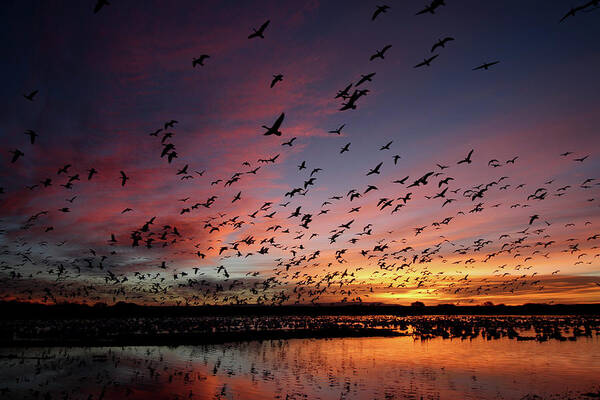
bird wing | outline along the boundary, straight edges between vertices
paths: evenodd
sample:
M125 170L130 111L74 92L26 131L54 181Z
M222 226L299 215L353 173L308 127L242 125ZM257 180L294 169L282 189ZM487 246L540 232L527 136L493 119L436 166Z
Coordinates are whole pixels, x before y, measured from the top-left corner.
M275 122L274 126L272 127L278 129L281 125L285 117L285 114L282 112L281 114Z
M263 23L259 29L260 32L263 32L269 24L270 22L270 20L268 20L264 23Z

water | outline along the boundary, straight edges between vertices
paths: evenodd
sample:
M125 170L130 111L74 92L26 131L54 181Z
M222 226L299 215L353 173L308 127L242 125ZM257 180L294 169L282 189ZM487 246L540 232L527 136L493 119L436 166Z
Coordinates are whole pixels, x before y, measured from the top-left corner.
M518 341L509 339L487 340L480 337L468 340L435 338L423 341L410 337L310 339L273 340L197 346L161 347L54 348L2 349L0 354L19 357L0 359L0 387L4 398L16 399L43 398L49 391L52 399L158 399L436 399L488 399L587 398L583 394L600 391L600 336L571 341Z

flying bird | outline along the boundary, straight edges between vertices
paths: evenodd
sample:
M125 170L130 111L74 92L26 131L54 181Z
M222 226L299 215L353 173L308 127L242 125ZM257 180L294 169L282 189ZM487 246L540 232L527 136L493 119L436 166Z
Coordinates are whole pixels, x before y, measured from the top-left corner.
M389 150L390 148L390 146L393 142L394 141L390 141L379 149L380 151L385 150Z
M342 124L339 128L332 130L329 131L329 133L332 133L336 134L341 135L341 132L342 130L345 126L345 124Z
M429 58L423 59L425 60L413 67L414 68L418 68L424 66L430 66L430 64L432 61L433 60L439 56L437 54Z
M35 141L36 137L40 136L34 131L32 130L26 130L24 133L24 134L29 136L30 138L30 143L33 145Z
M379 14L384 13L390 8L389 6L385 5L381 6L376 6L376 9L373 15L372 16L372 21L374 21L377 17Z
M275 74L277 75L273 75L273 78L270 85L270 88L273 88L277 83L282 81L283 79L283 75L281 74Z
M286 115L282 112L280 116L277 119L272 126L273 127L269 127L264 125L262 127L267 130L264 134L266 136L272 135L281 136L282 134L279 130L280 127Z
M432 46L431 51L433 53L435 49L439 47L444 48L447 42L455 40L453 37L446 37L444 38L439 40Z
M37 95L38 91L39 90L35 90L28 94L24 94L24 97L30 101L34 101L34 97Z
M172 128L179 122L176 120L171 120L164 123L164 129L171 128Z
M187 175L188 171L188 165L187 163L184 167L177 171L176 175Z
M291 147L292 147L293 143L293 142L298 138L294 137L293 138L286 142L282 143L283 146L287 145Z
M473 161L471 161L471 157L473 153L474 150L472 149L464 159L457 162L457 164L465 163L469 164Z
M474 68L472 69L475 70L479 70L483 69L484 70L488 70L490 67L499 63L499 61L494 61L492 62L487 62L481 65Z
M264 32L270 22L270 20L268 20L260 26L259 29L254 29L253 27L253 33L248 36L248 39L251 39L257 37L264 39Z
M15 163L20 157L24 156L24 153L18 149L16 149L12 151L9 152L14 155L13 156L11 160L11 163Z
M375 168L369 170L369 171L366 175L368 176L374 174L378 174L380 173L380 169L383 163L384 162L380 162Z
M93 176L94 175L98 173L98 171L94 168L92 168L88 170L88 178L86 179L91 180Z
M125 186L126 182L130 179L125 173L125 172L121 170L120 173L121 185L122 187Z
M404 184L409 177L410 176L405 176L405 177L399 180L396 180L391 183L393 183Z
M93 11L94 13L98 13L105 5L110 5L110 3L106 0L98 0L95 6Z
M376 73L374 72L366 75L362 75L361 73L361 79L356 83L355 87L357 87L363 83L368 81L371 82L374 75L375 77Z
M384 58L385 52L393 46L391 45L387 45L378 51L370 57L370 61L372 61L377 58L385 59Z
M594 2L591 2L585 5L576 7L572 7L559 21L559 23L561 23L569 17L574 17L576 13L577 12L587 7L587 5L592 3Z
M435 14L435 10L440 6L445 4L444 0L433 0L431 4L427 6L422 10L416 13L415 15L420 15L428 13L433 14Z
M193 59L192 67L193 65L194 69L197 65L204 66L204 61L210 57L210 56L206 54L202 54L200 57L196 58Z

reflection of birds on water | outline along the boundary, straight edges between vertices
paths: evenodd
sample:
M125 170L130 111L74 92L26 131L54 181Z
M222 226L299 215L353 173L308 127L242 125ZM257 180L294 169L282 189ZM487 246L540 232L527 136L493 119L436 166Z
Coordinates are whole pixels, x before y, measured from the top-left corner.
M418 357L432 357L443 360L454 351L464 349L467 342L472 346L484 343L491 354L503 352L502 343L508 340L535 342L523 345L540 355L544 350L534 350L537 342L576 340L593 337L600 327L597 319L578 316L550 317L503 316L499 317L473 316L420 316L406 317L382 315L378 316L318 316L307 319L285 316L257 316L235 317L229 327L221 325L222 318L151 318L147 320L133 318L121 321L113 333L129 334L145 326L150 330L170 336L180 333L201 336L214 330L232 332L248 329L250 339L267 330L303 330L308 325L317 329L362 324L367 327L384 327L391 330L411 332L410 338L339 338L325 341L303 338L290 341L284 340L207 344L195 346L133 346L25 349L0 357L5 383L2 389L3 396L9 398L87 398L91 392L93 398L142 398L150 389L157 398L245 398L248 383L260 389L261 395L272 399L285 394L291 399L316 398L339 391L342 399L369 393L370 398L383 398L388 387L398 387L398 376L431 383L431 368L424 374L410 374L405 360L396 359L408 341L418 340L426 343ZM96 327L79 321L58 319L45 334L59 335L63 332L77 332L92 337L115 322L108 319L100 319ZM370 351L392 340L397 346L391 352L387 368L395 378L385 374L371 383L358 386L353 381L361 381L370 373L379 356ZM358 342L367 354L351 363L344 357L324 357L332 351L341 352L354 348ZM314 378L317 365L322 370L334 370L345 379L333 379L325 386ZM447 377L454 373L464 375L463 360L456 366L447 365L439 372ZM22 328L23 333L38 326L36 321L28 321ZM59 374L70 375L70 380L48 379ZM579 361L582 368L593 366L593 361ZM526 391L533 390L525 381L520 388ZM504 374L517 374L519 370L505 369ZM443 389L446 379L441 379L436 388ZM34 390L40 393L33 396L27 395ZM294 373L289 375L291 365Z

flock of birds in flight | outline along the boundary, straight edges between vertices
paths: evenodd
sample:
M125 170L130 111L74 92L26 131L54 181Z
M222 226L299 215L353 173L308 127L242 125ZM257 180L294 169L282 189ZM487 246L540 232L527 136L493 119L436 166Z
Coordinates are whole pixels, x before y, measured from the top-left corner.
M236 189L228 201L214 194L201 201L190 201L191 196L180 199L179 219L207 209L215 213L200 220L208 238L213 234L238 235L238 240L211 239L196 243L196 238L181 231L170 216L160 226L161 216L148 216L146 222L126 234L106 232L106 244L69 259L44 252L51 239L32 244L23 233L2 246L0 266L5 289L12 287L12 296L23 299L41 298L45 301L82 298L102 300L109 296L114 300L196 305L211 303L247 304L316 303L336 297L343 302L362 302L378 290L411 289L423 294L443 296L456 295L469 298L501 293L515 293L520 290L543 291L544 282L533 269L533 262L561 253L575 257L574 265L597 262L599 233L591 233L585 240L552 238L552 218L532 211L519 232L499 233L496 239L480 238L469 244L454 242L439 234L437 242L425 247L410 242L393 231L380 231L370 222L359 228L360 213L371 205L381 213L398 214L418 199L438 203L441 210L451 209L453 203L461 203L461 209L449 211L446 217L413 228L414 237L433 230L441 230L468 216L499 208L522 209L565 196L577 190L590 191L600 184L593 176L580 182L560 183L547 179L533 190L505 174L481 183L459 187L456 177L448 173L481 162L473 148L462 157L447 163L437 163L426 171L392 181L393 196L386 194L372 199L380 189L374 181L364 189L350 188L344 193L332 194L316 210L301 204L324 171L303 160L297 167L303 183L283 193L280 202L265 201L244 214L232 215L217 209L244 199L242 191ZM152 258L150 249L172 247L173 253L216 261L218 266L211 267L203 265L179 271L164 258L131 273L118 266L119 246L148 249L142 259ZM70 163L57 168L56 177L48 177L27 187L30 191L51 187L55 179L66 178L60 186L69 191L82 181L92 182L101 171L91 166L84 174ZM242 163L243 169L211 181L209 187L232 188L246 176L255 175L279 161L280 153ZM161 159L171 165L178 157L174 133L178 120L170 120L148 134L156 139ZM365 87L377 74L372 71L338 91L333 97L342 101L340 111L355 110L359 99L370 92ZM225 264L234 259L268 254L277 252L272 271L260 270L244 273L234 272ZM18 230L41 231L48 235L55 229L43 220L54 212L71 213L78 195L65 199L69 204L56 210L42 210L29 217ZM329 214L341 214L339 209L348 205L349 209L343 223L335 223L327 233L313 228L313 222ZM262 125L262 136L284 138L285 113L281 112L270 125ZM494 258L513 259L496 267L492 277L469 277L474 266L493 262ZM432 53L448 46L455 38L447 36L432 44L429 56L413 68L429 66L440 55ZM206 173L186 164L176 168L175 176L181 180L202 179ZM518 191L524 201L515 204L489 203L493 198L509 190ZM503 171L520 162L519 155L506 160L490 159L486 168ZM366 177L379 176L388 165L387 157L363 173ZM270 24L269 19L248 35L248 39L265 39ZM446 3L442 0L434 0L416 15L437 13ZM564 152L556 157L583 164L589 156ZM133 178L122 169L114 180L125 190ZM598 6L597 0L572 9L563 19ZM386 45L371 56L369 61L384 60L392 45ZM10 162L17 167L27 151L10 150ZM192 68L206 66L211 55L204 54L192 60ZM311 250L310 241L326 235L325 249ZM374 21L390 10L390 6L378 6L370 18ZM277 73L268 85L274 90L283 82L283 74ZM472 70L488 70L500 62L496 59L477 66ZM35 146L38 132L25 130L29 146ZM433 264L448 265L462 269L433 272ZM26 101L35 101L40 92L36 90L24 95ZM380 146L382 154L392 151L392 140ZM328 133L341 136L346 125L342 124ZM280 144L292 148L298 137L291 137ZM99 0L93 12L98 13L109 2ZM340 147L341 156L351 151L349 142ZM397 166L401 156L396 154L388 158ZM29 273L24 271L25 265L39 268ZM133 213L133 209L127 206L120 214ZM591 221L585 221L584 229L593 229ZM0 234L14 233L1 226ZM593 208L598 201L590 197L588 201ZM575 227L573 223L566 223L563 230ZM0 187L0 196L8 189ZM56 247L68 244L62 240Z

